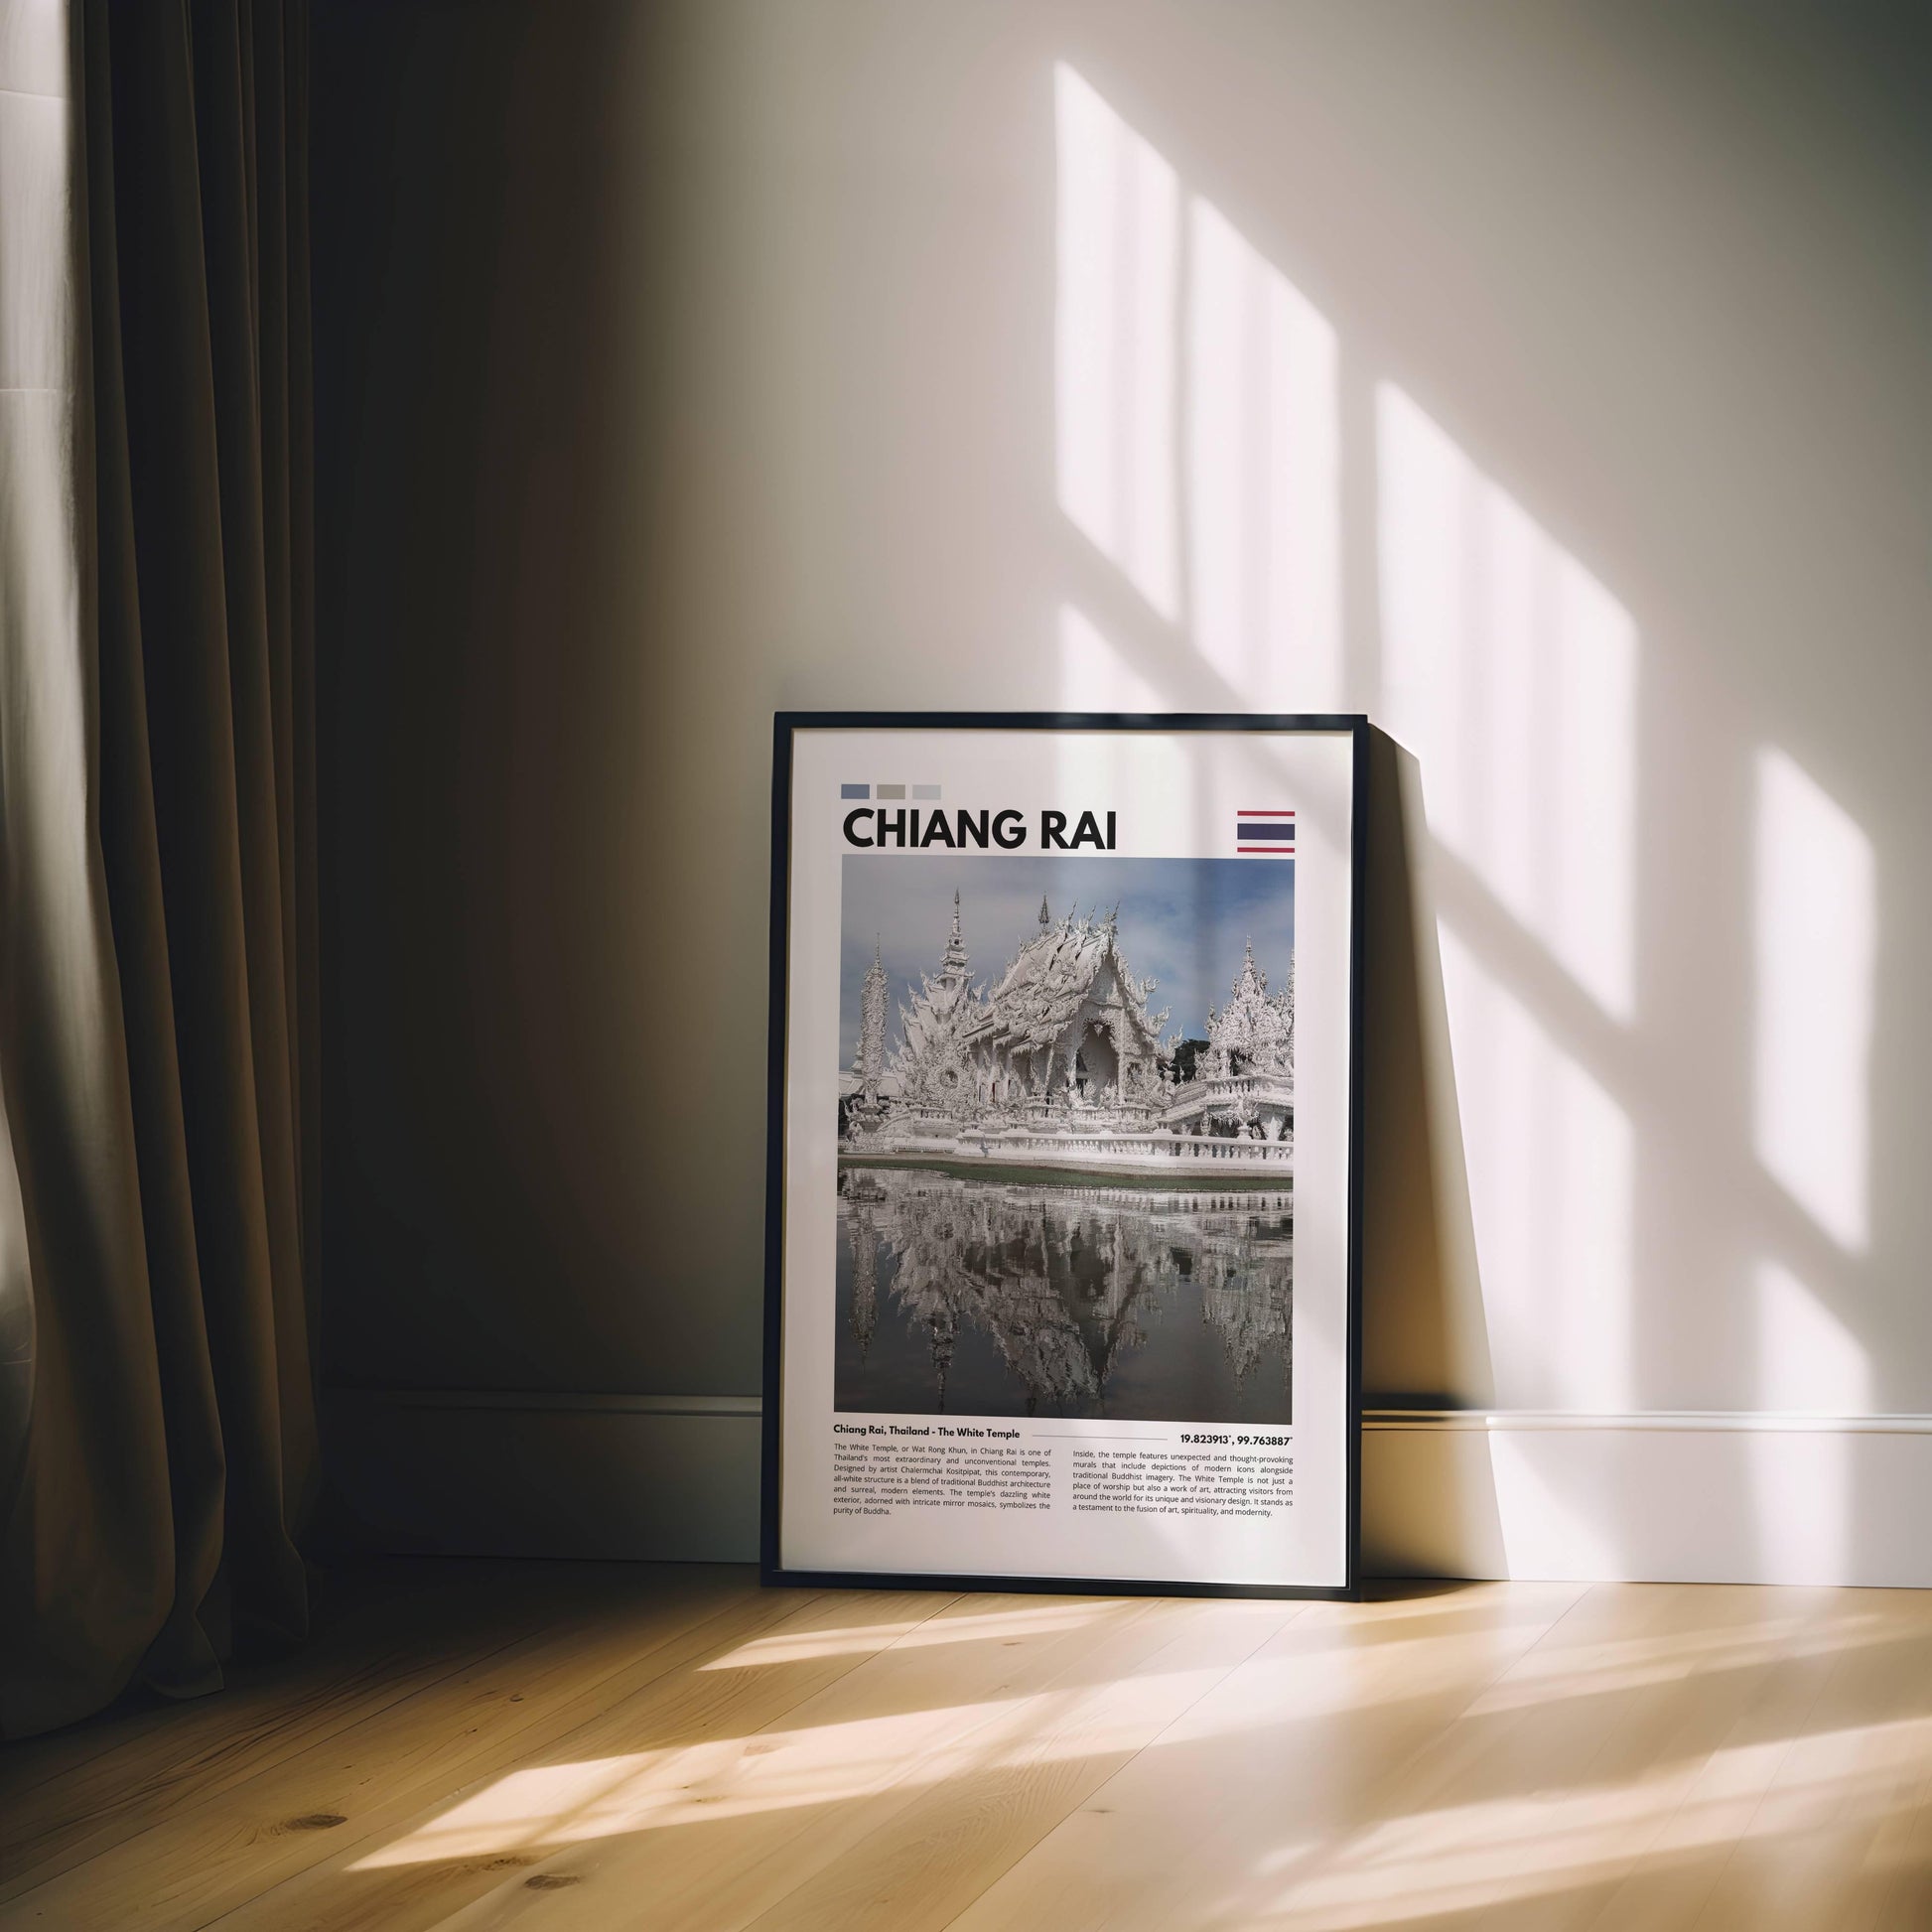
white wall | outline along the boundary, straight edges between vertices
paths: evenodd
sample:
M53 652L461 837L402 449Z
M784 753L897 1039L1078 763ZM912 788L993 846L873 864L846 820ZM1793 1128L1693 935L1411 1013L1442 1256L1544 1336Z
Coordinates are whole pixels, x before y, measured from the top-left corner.
M380 529L349 519L336 549L341 646L370 658L475 619L480 593L435 583L460 554L489 579L487 621L560 742L601 748L596 816L617 908L597 926L598 1098L625 1160L545 1191L560 1271L429 1302L474 1385L739 1396L757 1389L768 712L777 706L1365 709L1415 755L1430 828L1416 846L1426 967L1439 955L1461 1142L1436 1168L1445 1233L1431 1279L1371 1285L1371 1402L1619 1420L1578 1463L1572 1431L1515 1427L1483 1440L1476 1528L1446 1542L1429 1485L1470 1481L1466 1432L1421 1419L1369 1454L1371 1542L1384 1564L1570 1574L1907 1577L1896 1484L1932 1476L1932 1434L1900 1422L1881 1459L1841 1419L1932 1416L1929 868L1932 632L1926 36L1894 10L1598 6L698 0L610 13L596 33L523 19L487 84L444 80L447 122L499 177L510 229L577 224L563 276L498 248L477 305L371 287L341 488L353 491L470 409L482 425ZM345 1378L396 1385L442 1380L428 1346L384 1340L426 1231L383 1278L367 1215L336 1364ZM483 340L475 394L411 404L401 360L469 333ZM1670 1432L1629 1417L1827 1418L1802 1431ZM408 57L442 72L464 51L462 18L412 24ZM609 1241L579 1240L584 1194L630 1187L636 1207ZM390 209L392 256L438 216L420 181ZM355 64L322 48L345 128ZM519 540L566 503L591 507L559 537ZM565 390L549 361L553 327L580 365ZM432 488L442 546L411 537ZM522 409L532 426L512 447L488 423ZM396 1111L370 1072L356 1105Z

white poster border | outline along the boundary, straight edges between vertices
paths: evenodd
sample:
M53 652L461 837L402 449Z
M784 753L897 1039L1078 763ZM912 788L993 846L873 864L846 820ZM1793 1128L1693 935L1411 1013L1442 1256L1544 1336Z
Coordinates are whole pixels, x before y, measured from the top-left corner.
M1360 716L781 713L774 719L762 1570L766 1584L1347 1598L1359 1591L1359 1522L1362 989L1368 725ZM1238 849L1241 785L1267 773L1299 813L1292 860L1252 851L1252 864L1294 866L1296 986L1293 1426L1239 1439L1293 1451L1292 1503L1268 1516L1230 1510L1224 1523L1068 1515L1064 1462L1056 1460L1051 1506L1038 1513L912 1504L833 1514L833 1429L928 1455L931 1415L838 1411L832 1393L839 1063L824 1035L838 1027L839 860L875 832L891 845L892 814L961 801L1010 814L1002 830L1032 853L1048 834L1049 798L1063 815L1057 837L1073 837L1091 809L1085 844L1125 857L1213 858ZM1040 1440L1072 1441L1084 1424L1055 1417ZM1132 1433L1152 1445L1187 1425L1142 1423ZM1311 1107L1316 1117L1304 1188L1301 1129Z

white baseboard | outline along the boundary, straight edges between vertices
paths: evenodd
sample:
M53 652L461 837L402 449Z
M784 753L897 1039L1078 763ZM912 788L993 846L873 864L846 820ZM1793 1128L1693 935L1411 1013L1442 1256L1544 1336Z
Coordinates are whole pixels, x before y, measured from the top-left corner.
M761 1404L757 1397L663 1397L387 1390L330 1392L324 1401L325 1458L335 1507L357 1544L386 1553L692 1561L755 1561L758 1556Z
M1932 1418L1679 1414L1597 1415L1373 1410L1364 1417L1363 1463L1364 1570L1370 1575L1932 1587ZM760 1404L757 1397L654 1397L444 1391L336 1391L326 1403L328 1460L337 1503L367 1547L398 1553L725 1561L757 1558Z
M1365 1416L1363 1443L1364 1567L1369 1573L1531 1579L1932 1587L1932 1416L1858 1417L1681 1413L1617 1415L1374 1411Z

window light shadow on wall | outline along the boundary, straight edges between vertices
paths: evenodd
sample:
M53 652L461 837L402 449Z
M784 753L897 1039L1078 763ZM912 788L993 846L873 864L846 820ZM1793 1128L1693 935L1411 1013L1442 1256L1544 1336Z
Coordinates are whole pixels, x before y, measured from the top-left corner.
M1510 1327L1497 1368L1513 1401L1614 1408L1631 1400L1630 1297L1635 1151L1630 1119L1605 1088L1484 965L1486 928L1501 916L1535 941L1605 1014L1626 1022L1634 1009L1635 626L1620 605L1400 390L1384 383L1376 394L1385 718L1421 757L1434 831L1467 866L1484 896L1457 941L1449 1017L1458 1066L1472 1069L1464 1103L1486 1293ZM1341 504L1341 346L1335 327L1205 198L1185 195L1177 174L1077 72L1056 69L1058 475L1062 511L1169 623L1109 636L1083 608L1064 606L1059 622L1059 700L1064 709L1328 709L1373 695L1350 687L1344 626ZM1181 318L1178 340L1155 313Z
M1756 1393L1760 1407L1773 1413L1839 1417L1866 1413L1871 1399L1869 1358L1846 1323L1826 1309L1817 1294L1781 1263L1767 1260L1758 1264L1754 1285L1758 1330Z
M1853 1442L1840 1432L1775 1429L1762 1433L1751 1445L1750 1478L1763 1577L1768 1581L1808 1584L1840 1583L1850 1574L1854 1504ZM1809 1287L1778 1262L1760 1262L1754 1282L1758 1343L1755 1400L1766 1411L1834 1418L1866 1414L1871 1400L1869 1361L1864 1347Z
M1191 626L1195 649L1246 703L1263 710L1337 708L1342 688L1337 344L1334 328L1208 204L1195 197L1189 208L1186 316L1186 499Z
M1401 388L1383 381L1375 392L1382 719L1419 759L1432 840L1465 870L1438 926L1483 1308L1497 1398L1506 1408L1616 1415L1640 1406L1636 1375L1637 1127L1602 1058L1601 1029L1580 1024L1590 1010L1621 1031L1636 1020L1636 729L1639 646L1635 621L1612 596ZM1556 1494L1527 1438L1500 1432L1488 1444L1501 1531L1511 1574L1621 1576L1627 1567L1612 1523L1591 1494ZM1550 985L1526 989L1506 966L1524 942L1561 971Z
M1783 751L1764 747L1755 758L1753 1145L1763 1167L1825 1235L1850 1256L1868 1247L1868 1113L1877 930L1875 860L1869 839L1852 817ZM1792 1582L1842 1582L1854 1560L1855 1443L1841 1434L1768 1433L1753 1444L1750 1470L1764 1575ZM1873 1395L1869 1353L1812 1286L1778 1259L1766 1258L1756 1266L1757 1404L1768 1410L1841 1417L1869 1413Z
M1616 1413L1632 1406L1632 1227L1635 1181L1635 1134L1627 1113L1476 956L1459 932L1445 923L1441 930L1446 1002L1449 1013L1491 1353L1497 1382L1514 1407Z
M1058 631L1059 657L1059 707L1067 711L1138 713L1167 710L1169 702L1151 681L1126 662L1121 652L1083 612L1068 604L1061 608Z
M1755 1017L1754 1145L1765 1168L1829 1236L1850 1254L1868 1246L1868 1084L1873 1019L1876 930L1875 862L1870 840L1853 818L1783 751L1761 750L1755 769Z
M1057 215L1056 374L1058 498L1063 512L1127 577L1161 616L1172 619L1179 606L1173 464L1175 296L1179 239L1179 191L1173 168L1070 68L1056 69Z
M1057 494L1062 513L1140 594L1154 615L1186 634L1188 701L1210 708L1333 709L1342 694L1338 347L1333 326L1205 199L1183 196L1176 170L1074 69L1055 69L1056 209L1055 382ZM1062 630L1062 658L1070 676L1093 659ZM1105 682L1083 690L1078 709L1100 709ZM1171 651L1171 630L1155 646Z
M1159 713L1175 708L1175 699L1139 669L1083 611L1070 604L1061 607L1058 629L1060 710L1086 712ZM1177 748L1157 741L1139 746L1136 781L1159 801L1162 817L1183 843L1201 835L1207 816L1199 778ZM1121 784L1120 746L1110 735L1071 738L1055 746L1054 773L1068 798L1114 794Z
M1484 885L1611 1019L1628 1023L1634 1012L1637 635L1630 615L1400 389L1385 382L1376 396L1384 704L1389 727L1422 760L1432 832L1476 873Z
M1367 710L1417 757L1429 817L1430 876L1442 908L1445 995L1498 1404L1611 1414L1644 1407L1638 1288L1646 1107L1667 1105L1641 1027L1672 988L1641 983L1638 828L1643 642L1631 612L1401 384L1364 365L1342 331L1083 77L1063 62L1054 69L1056 191L1055 377L1058 503L1079 538L1057 635L1059 704L1066 709ZM1870 1247L1868 1091L1878 938L1874 850L1856 820L1785 753L1768 745L1754 754L1754 845L1738 855L1753 884L1754 1001L1735 1020L1751 1082L1731 1143L1702 1151L1719 1197L1756 1170L1768 1174L1796 1210L1786 1222L1746 1202L1734 1239L1739 1356L1755 1379L1750 1406L1856 1416L1872 1401L1872 1367L1843 1315L1844 1271ZM1737 1501L1770 1515L1793 1456L1811 1456L1801 1492L1786 1488L1778 1561L1798 1574L1847 1546L1855 1500L1849 1449L1835 1478L1815 1435L1739 1465ZM1352 465L1373 482L1369 528L1345 526L1343 474ZM1499 1492L1532 1476L1501 1434L1491 1440ZM1590 1508L1583 1495L1535 1501L1543 1523ZM1351 545L1375 608L1350 609ZM1367 423L1366 448L1345 446L1344 424ZM1614 1549L1582 1553L1615 1575Z

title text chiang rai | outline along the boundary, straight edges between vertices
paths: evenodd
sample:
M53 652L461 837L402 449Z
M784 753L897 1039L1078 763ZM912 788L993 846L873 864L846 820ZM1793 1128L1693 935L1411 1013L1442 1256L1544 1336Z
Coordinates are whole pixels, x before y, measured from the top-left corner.
M849 845L866 849L980 848L1020 849L1028 843L1030 827L1026 813L1016 810L919 808L868 805L849 810L844 819L844 838ZM1116 850L1117 812L1043 810L1037 816L1037 846L1043 850Z

